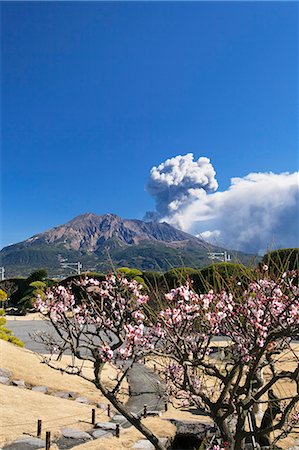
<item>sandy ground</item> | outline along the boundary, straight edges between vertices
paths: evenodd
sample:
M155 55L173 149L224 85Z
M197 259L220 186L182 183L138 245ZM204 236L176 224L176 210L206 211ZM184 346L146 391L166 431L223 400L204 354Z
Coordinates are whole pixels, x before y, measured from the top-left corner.
M0 445L8 443L25 434L36 435L37 420L42 418L43 424L42 437L45 437L45 432L50 430L53 437L58 436L61 428L68 427L85 430L91 429L91 414L92 406L79 403L75 401L63 399L22 388L12 386L0 385L0 396L1 400L0 411L1 416L0 439ZM101 402L107 404L107 402L92 384L78 377L58 372L41 363L40 357L29 350L17 347L4 341L0 341L0 350L1 354L0 367L12 371L14 379L21 379L31 385L46 385L50 391L73 391L94 401ZM112 450L131 447L138 439L142 439L142 435L133 428L122 431L121 438L101 439L81 445L75 448ZM159 418L147 418L144 422L160 437L168 437L175 435L175 427L167 421L163 421ZM104 370L103 378L108 385L112 383L115 372L110 366ZM105 421L109 420L104 410L97 409L96 420ZM63 366L71 362L71 357L65 356L60 364ZM85 367L84 371L88 375L91 367Z
M74 447L73 450L110 450L127 449L131 449L135 442L141 439L144 439L144 437L140 432L133 428L129 428L131 429L122 430L119 438L114 437L103 439L99 439ZM142 421L146 426L160 438L167 437L167 438L175 436L176 431L176 427L166 420L162 420L158 418L148 418Z
M66 426L87 430L91 428L90 423L92 406L83 404L70 400L62 399L29 390L11 386L0 385L1 411L0 444L10 442L25 433L35 434L36 430L37 419L43 419L43 432L50 429L54 436L59 433L59 429ZM0 341L0 367L12 371L14 379L22 379L30 385L47 385L50 391L73 391L95 402L107 403L96 388L90 383L76 376L62 374L41 363L40 357L27 349L17 347L4 341ZM160 437L167 437L175 435L175 427L164 419L171 418L194 421L209 422L208 416L198 416L187 410L178 410L169 405L168 411L160 418L149 418L144 420L148 427ZM75 447L79 450L102 450L129 449L137 439L142 439L142 435L133 428L123 431L120 438L100 439ZM297 363L295 355L291 353L283 355L278 364L286 370L294 368ZM286 396L294 395L295 384L282 382L276 387L281 396ZM283 449L295 444L293 443L299 435L294 433L278 443ZM111 384L115 375L115 369L107 366L103 375L106 383ZM106 413L98 409L97 420L108 421ZM63 366L71 362L71 357L64 356L61 363ZM87 366L84 369L86 375L90 374L91 368ZM298 355L299 346L293 347ZM265 378L269 376L266 371Z
M55 435L61 427L68 426L87 430L90 426L79 421L91 421L91 411L94 406L82 404L75 401L59 398L22 388L0 384L0 411L1 416L0 437L0 445L13 440L24 433L35 433L38 418L44 421L44 430L51 430ZM107 400L102 396L95 386L79 377L62 373L54 370L43 364L38 356L29 350L21 348L7 342L0 340L0 367L12 371L14 379L21 379L33 386L47 386L50 392L60 391L75 392L80 396L87 397L91 402L107 404ZM111 385L116 371L110 366L106 366L103 375L103 379L107 385ZM107 413L97 409L97 420L108 421ZM62 359L62 365L70 363L70 356ZM86 367L86 373L91 370Z

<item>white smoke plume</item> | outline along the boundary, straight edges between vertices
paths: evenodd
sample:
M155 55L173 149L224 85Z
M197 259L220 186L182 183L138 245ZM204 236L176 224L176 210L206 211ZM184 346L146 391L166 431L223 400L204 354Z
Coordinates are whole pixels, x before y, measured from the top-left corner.
M162 215L161 219L185 231L195 234L199 234L205 239L215 244L222 245L234 249L255 253L262 253L269 248L290 247L295 247L299 245L299 173L251 173L243 178L232 178L229 190L214 192L217 188L217 183L213 167L207 158L198 158L206 161L206 169L209 174L209 181L199 187L198 183L192 187L191 180L185 170L181 177L176 174L175 195L169 195L168 187L164 183L164 191L159 175L164 174L165 167L174 166L167 162L177 159L173 158L151 170L149 193L154 193L158 212ZM179 161L188 157L188 161L193 162L193 154L179 157ZM176 208L171 207L171 203L176 200L180 200L175 203ZM192 189L196 189L196 196L192 195ZM169 179L174 179L171 169ZM157 189L155 189L155 182L157 178ZM186 179L190 179L190 183L186 183ZM181 166L177 165L177 172Z
M196 200L200 199L208 192L213 192L218 188L218 184L215 178L216 173L209 159L205 157L201 157L195 162L192 152L183 156L179 155L175 157L168 159L157 167L152 167L150 174L150 178L147 187L148 192L155 198L157 212L162 217L174 214L189 205L193 204Z

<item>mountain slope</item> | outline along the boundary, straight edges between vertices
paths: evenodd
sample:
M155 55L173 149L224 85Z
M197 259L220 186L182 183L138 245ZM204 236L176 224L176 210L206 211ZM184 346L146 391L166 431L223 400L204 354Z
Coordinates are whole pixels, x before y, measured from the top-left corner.
M137 267L144 270L162 270L183 265L195 267L200 267L208 263L207 252L220 250L208 244L203 240L184 232L178 230L166 223L151 222L123 219L113 214L97 215L90 213L81 215L66 223L34 236L22 242L4 248L1 252L1 265L6 266L7 276L26 274L37 268L45 267L51 276L65 274L61 266L61 262L82 262L84 270L111 270L112 265L116 267L125 266Z

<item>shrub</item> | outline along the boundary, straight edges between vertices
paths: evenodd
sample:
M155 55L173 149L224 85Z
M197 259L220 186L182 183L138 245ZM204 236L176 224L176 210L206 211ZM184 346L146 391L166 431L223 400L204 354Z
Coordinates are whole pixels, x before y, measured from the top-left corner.
M265 254L260 265L267 265L270 273L276 276L280 276L284 272L295 270L299 272L299 248L287 248L285 249L281 249L269 252Z
M167 290L176 288L180 285L184 284L188 280L192 280L194 283L194 280L198 274L198 270L192 268L184 267L178 267L180 268L175 268L165 273L162 277L163 278L165 287Z
M0 302L5 302L7 299L7 294L4 290L0 289Z
M41 281L45 279L48 275L46 270L44 269L39 269L31 273L27 279L28 284L35 281Z
M72 281L78 280L78 281L86 277L95 279L99 281L104 281L105 277L105 275L101 273L95 272L85 272L78 275L79 274L71 275L55 284L59 284L64 286Z
M230 289L234 286L234 290L241 290L245 288L250 280L252 280L253 274L253 270L241 264L225 262L220 263L212 264L200 270L199 275L196 279L194 285L194 289L198 292L206 293L212 289L216 292L218 292L224 289Z
M0 309L0 339L10 342L21 347L24 347L24 343L22 341L12 334L12 331L5 327L6 321L5 317L4 316L5 313L3 309Z
M117 272L123 275L128 279L136 279L136 277L142 277L143 273L138 269L130 268L126 267L122 267L122 268L117 269Z

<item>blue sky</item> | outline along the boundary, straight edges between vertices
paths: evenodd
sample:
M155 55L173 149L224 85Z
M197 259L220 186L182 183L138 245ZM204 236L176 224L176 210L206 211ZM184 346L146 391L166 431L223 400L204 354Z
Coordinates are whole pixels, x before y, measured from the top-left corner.
M106 213L111 212L130 218L142 218L145 212L154 208L154 202L145 189L151 168L168 158L192 152L196 158L208 156L216 170L220 192L228 188L231 177L243 177L250 172L281 172L298 170L298 142L297 127L298 27L297 20L298 4L291 2L163 2L2 2L2 245L20 241L34 234L65 222L84 212Z

